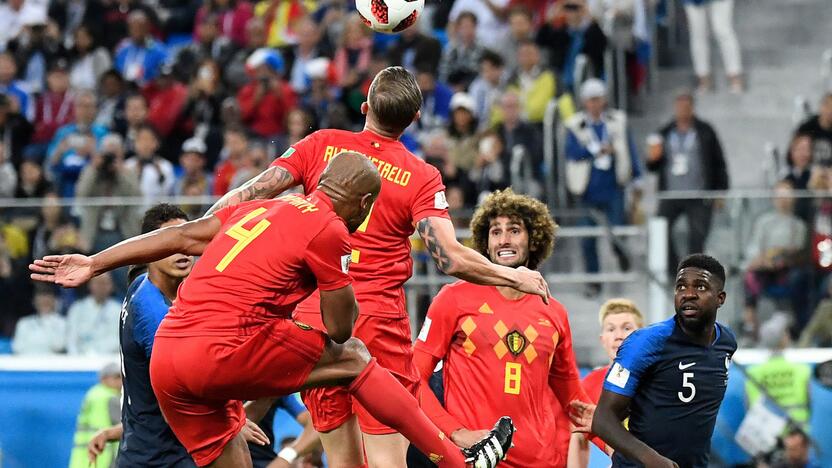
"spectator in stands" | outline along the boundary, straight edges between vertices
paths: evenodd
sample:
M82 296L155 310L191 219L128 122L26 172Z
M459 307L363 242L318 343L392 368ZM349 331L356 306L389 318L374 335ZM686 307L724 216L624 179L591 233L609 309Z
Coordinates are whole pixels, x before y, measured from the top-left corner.
M159 76L146 85L142 91L147 101L148 106L147 121L158 133L160 146L157 150L161 155L172 162L178 154L179 147L185 138L181 133L180 128L181 121L180 117L188 99L188 88L174 78L171 65L164 65L161 70Z
M532 13L530 10L521 5L511 7L508 12L508 19L509 33L504 41L501 42L495 50L502 57L505 62L505 69L511 74L516 73L517 63L517 51L522 42L535 40L536 32L534 25ZM548 57L544 57L543 62L548 62Z
M806 433L799 428L795 427L790 429L781 439L783 449L782 458L774 460L769 466L769 468L822 468L819 464L810 461L809 453L811 444L810 440Z
M479 66L479 75L471 84L469 91L475 103L475 114L479 120L479 130L484 130L492 125L492 109L498 101L506 86L506 80L505 67L503 59L498 53L488 50L483 53ZM516 55L516 51L512 51L512 57Z
M641 176L640 161L628 127L626 115L620 111L607 108L606 85L598 79L589 79L581 86L580 97L585 110L574 115L565 122L567 133L565 147L567 188L572 195L578 198L582 207L599 212L611 226L625 225L625 189ZM596 237L586 237L581 241L586 271L593 274L599 271ZM620 268L625 271L629 270L630 261L626 253L614 242L613 249L618 259ZM587 294L593 296L600 292L600 283L593 283L588 286ZM587 216L582 223L588 225L597 225L592 216Z
M235 51L225 70L224 77L225 82L231 90L237 91L249 82L249 76L246 67L246 60L257 50L266 47L266 38L265 27L261 18L253 17L246 23L245 34L246 32L246 42L244 46Z
M139 185L139 179L135 171L125 169L125 156L123 140L118 134L112 133L103 138L100 150L93 156L89 165L83 170L79 179L76 194L77 198L102 197L138 197L142 195ZM80 210L80 228L82 243L86 251L99 251L133 235L138 234L139 228L140 207L126 205L102 206L82 204Z
M516 88L522 104L524 118L529 122L535 124L542 124L546 108L550 100L556 96L557 85L555 76L553 72L542 67L539 48L533 41L528 40L521 43L517 52L518 69L509 81L509 87ZM563 109L561 115L566 115Z
M466 171L472 169L477 153L477 132L478 122L475 116L475 104L471 96L466 93L458 92L451 98L451 121L448 127L448 133L450 137L450 158L454 165Z
M25 152L41 160L50 142L58 129L72 122L74 118L74 104L72 95L69 91L69 84L68 65L65 59L59 59L50 64L47 76L47 90L36 98L35 105L34 132L29 146Z
M129 21L131 14L138 11L146 16L149 30L155 27L158 23L158 17L156 10L141 0L111 0L100 2L88 2L84 23L90 26L94 32L94 36L100 39L102 43L109 51L116 52L126 41L130 30ZM93 11L88 8L93 6Z
M758 330L759 325L756 308L759 298L764 295L773 295L790 300L793 314L795 330L799 332L808 323L807 310L807 299L805 261L807 238L807 228L804 222L794 215L793 188L788 181L779 181L775 187L774 210L763 214L756 220L744 254L744 268L746 272L744 280L745 292L745 308L743 318L743 332L748 340L754 341L759 337Z
M36 314L24 317L17 322L12 347L14 353L34 355L43 354L56 354L64 352L66 348L66 320L58 312L58 305L56 295L49 285L36 288L34 303Z
M510 159L517 148L521 148L524 155L524 164L530 164L533 176L541 183L543 179L543 153L540 134L534 126L522 119L520 98L515 91L506 91L499 99L499 106L502 112L502 121L494 127L504 146L503 163L507 172L509 168Z
M598 78L603 76L604 70L604 55L607 45L607 38L597 22L590 16L585 0L565 0L558 4L553 20L544 25L539 31L537 37L537 43L546 48L549 55L549 63L557 73L563 90L576 89L581 84L574 81L576 60L579 55L584 55L588 60L589 68L587 76Z
M119 328L119 320L121 309L121 304L113 298L113 279L110 273L105 273L90 280L88 284L89 295L73 303L70 307L67 316L67 352L71 355L110 355L119 353L119 345L118 334L113 332Z
M18 180L15 188L14 197L20 199L35 199L44 197L46 194L54 191L54 187L52 183L45 178L43 167L38 161L30 159L24 159L20 166L18 173ZM12 211L15 222L27 231L31 231L36 227L39 212L37 208L18 208Z
M510 0L455 0L449 14L449 20L453 25L453 32L457 34L459 26L459 19L468 14L474 15L474 38L484 47L495 49L505 38L508 32L505 20L506 13Z
M211 59L207 59L200 64L196 74L190 82L188 90L188 97L183 109L178 117L180 127L192 129L190 133L194 138L204 141L206 146L211 150L207 153L202 153L212 165L217 159L222 142L222 122L221 118L222 104L225 93L221 79L221 70L218 64Z
M729 179L726 164L719 138L712 126L695 115L693 95L687 91L678 93L674 102L674 119L659 130L660 138L654 138L649 145L646 163L647 169L658 174L659 191L696 191L729 190ZM710 231L714 205L713 199L665 199L659 202L658 215L667 218L671 230L681 215L686 218L688 226L687 252L679 252L669 235L668 262L669 271L674 275L680 258L690 253L703 251Z
M372 43L372 31L364 25L359 14L350 15L345 25L339 45L334 54L331 66L332 80L341 90L341 100L349 111L352 121L361 117L360 108L366 97L361 85L364 81L372 76L370 72L373 56Z
M126 93L125 82L117 70L111 69L103 73L99 81L99 98L98 111L96 116L95 123L109 129L119 132L123 131L127 125L125 119Z
M174 196L206 196L212 194L213 184L213 179L210 173L206 171L206 144L195 136L183 142L182 153L179 159L181 172L177 177L174 187ZM180 207L193 218L192 213L198 217L203 215L207 207L191 204Z
M14 166L5 153L5 148L0 145L0 198L11 198L16 193L17 185L17 173Z
M787 169L788 171L783 179L790 182L795 190L808 190L813 165L812 142L812 138L807 134L798 133L794 135L790 143L788 152L786 157ZM812 223L814 216L813 200L809 198L800 198L796 201L795 214L807 223Z
M18 68L14 58L9 52L4 52L0 54L0 93L4 94L11 100L10 108L14 113L18 113L24 116L27 120L32 121L34 117L34 102L28 91L17 78Z
M439 67L439 80L446 82L454 75L459 75L466 88L476 77L479 69L479 62L485 50L483 46L477 40L477 31L478 17L470 11L462 11L454 21L455 25L452 39L450 44L443 52ZM488 35L494 35L495 31L490 31ZM456 2L455 6L459 4L464 2Z
M107 50L98 44L87 25L82 24L74 31L74 47L69 50L68 57L70 61L70 83L72 88L76 90L95 90L105 72L111 69L112 61Z
M196 39L182 48L177 53L173 62L175 75L178 81L189 82L195 75L200 64L207 59L212 59L222 67L226 66L234 51L231 40L220 35L219 15L213 13L202 16L196 27Z
M813 156L813 163L828 166L832 166L832 92L827 92L821 100L817 115L813 116L799 126L796 133L806 134L812 137Z
M266 169L269 162L267 146L261 142L253 142L248 147L230 183L230 190L237 188Z
M472 185L477 206L482 199L495 190L500 190L509 186L508 166L503 161L504 146L500 137L494 130L488 130L479 136L477 143L477 153L472 167L467 173Z
M134 10L128 16L127 20L129 37L121 45L115 55L115 67L127 81L133 82L141 86L156 78L163 64L167 58L167 54L162 44L158 43L150 34L150 24L147 14L141 10Z
M81 249L80 237L77 229L69 217L59 204L60 198L57 193L51 192L44 195L43 203L40 208L40 218L30 239L32 258L41 258L47 255L75 252Z
M124 127L118 128L118 132L123 137L126 151L125 155L129 157L133 155L135 151L135 142L138 129L148 123L148 105L147 100L142 94L131 94L126 97L124 107Z
M456 188L462 192L463 204L466 198L473 200L474 196L468 180L466 172L457 166L454 162L450 154L451 141L447 133L443 128L424 133L422 137L423 158L427 163L432 165L437 168L442 176L442 180L446 187L446 198L448 191L452 188Z
M436 77L439 72L439 64L442 54L442 48L440 42L436 39L423 33L418 27L412 27L403 31L399 36L399 41L389 50L389 56L391 63L403 66L414 74L418 70L424 70L429 71Z
M299 21L297 25L297 34L298 42L293 46L286 49L286 56L289 81L293 89L298 95L302 95L309 91L310 87L310 81L307 70L307 65L312 61L323 56L329 57L333 54L321 43L321 34L318 26L311 17L307 16Z
M26 17L45 15L45 5L41 5L37 2L21 0L10 0L0 5L0 50L5 50L9 42L17 37L23 29Z
M238 167L241 165L248 147L248 138L244 129L237 127L226 127L224 134L224 146L221 152L221 162L215 167L213 193L216 196L221 196L227 193Z
M33 131L31 123L17 111L14 109L14 105L7 95L0 93L0 136L1 134L0 143L4 148L4 152L15 167L18 167L23 159L23 153L25 145L30 141L30 137Z
M302 0L262 0L256 3L254 10L256 16L263 18L267 34L267 46L274 48L280 48L296 43L296 29L297 22L312 11L307 11L306 5L310 3Z
M313 116L306 110L302 108L296 108L290 112L287 118L287 132L286 137L275 142L276 153L281 154L291 146L298 142L315 130Z
M706 92L712 88L712 82L710 64L710 40L708 36L708 17L721 50L723 62L730 84L731 93L739 93L743 92L742 69L739 45L733 25L733 16L734 0L685 0L685 12L688 20L691 54L693 65L698 81L698 92Z
M44 88L48 64L65 55L57 29L47 27L47 17L45 11L28 17L24 21L24 27L19 36L8 44L8 50L13 53L20 68L20 77L25 90L33 94L41 93Z
M113 426L121 420L121 409L120 405L122 381L122 375L120 366L114 362L105 366L99 373L99 383L89 389L85 395L77 419L74 437L74 444L71 454L69 468L86 468L90 466L86 447L97 431ZM97 457L95 466L111 467L115 462L117 451L117 444L110 444Z
M832 286L832 282L827 281L825 293L815 309L809 322L802 332L798 341L797 346L802 347L814 347L827 348L832 347L832 291L829 290Z
M198 40L199 30L199 26L205 16L212 15L216 15L218 19L219 31L222 36L231 40L237 47L243 47L246 43L246 33L247 25L253 14L253 10L249 1L239 0L206 0L197 12L194 31L194 40Z
M450 105L453 94L452 90L444 83L437 80L436 76L427 68L417 70L416 79L422 94L421 117L415 122L415 126L421 131L426 131L446 126L450 115Z
M764 394L768 395L777 405L783 408L791 419L799 424L807 424L810 416L809 405L809 382L811 374L811 370L808 364L787 361L783 354L784 350L791 347L792 343L789 332L789 324L790 320L786 314L776 313L760 327L760 344L772 353L766 362L748 367L745 388L748 408L752 405Z
M283 78L285 64L279 52L268 49L260 49L249 57L247 65L253 72L252 80L239 91L237 98L239 104L243 123L255 134L263 138L270 139L281 135L285 130L285 120L288 113L296 104L296 96L290 86Z
M157 131L150 125L143 125L137 129L135 145L135 155L125 161L125 169L134 172L138 178L141 192L149 205L155 199L172 195L175 179L172 163L158 155L159 144L160 140Z
M49 165L62 197L73 197L76 183L82 169L88 162L101 139L108 132L105 128L94 123L96 112L96 96L87 90L76 95L74 101L74 116L75 122L61 127L55 134L47 150Z

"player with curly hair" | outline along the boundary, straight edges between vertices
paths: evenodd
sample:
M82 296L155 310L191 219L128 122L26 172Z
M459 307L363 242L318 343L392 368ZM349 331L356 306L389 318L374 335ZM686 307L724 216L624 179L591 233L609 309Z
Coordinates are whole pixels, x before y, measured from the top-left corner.
M414 359L425 389L437 363L443 361L444 396L442 404L430 391L422 391L422 407L431 418L457 445L466 446L480 439L492 414L506 414L511 416L517 428L514 440L515 447L502 464L511 467L544 467L565 466L566 450L557 450L550 440L554 428L553 405L559 405L569 414L578 431L587 431L586 422L593 408L581 385L572 345L570 328L565 308L551 297L547 305L538 298L503 287L476 285L462 280L443 288L432 303L414 348ZM497 264L513 268L536 268L552 253L557 227L546 206L539 201L508 189L490 194L475 213L471 223L474 248Z

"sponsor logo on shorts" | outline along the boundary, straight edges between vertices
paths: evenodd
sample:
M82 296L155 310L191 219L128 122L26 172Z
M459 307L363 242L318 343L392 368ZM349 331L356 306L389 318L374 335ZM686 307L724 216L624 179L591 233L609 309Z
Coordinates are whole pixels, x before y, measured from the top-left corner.
M608 382L621 388L625 388L630 376L630 371L622 366L618 363L615 363L609 373L606 380Z
M435 209L447 209L449 206L446 199L445 192L441 191L435 193L435 197L434 202Z
M302 322L295 320L293 320L293 323L299 328L305 331L313 330L312 329L312 327Z
M434 463L434 464L438 464L444 457L440 455L432 453L430 453L429 457L430 461Z
M429 332L431 324L431 319L426 317L417 339L421 341L426 342Z

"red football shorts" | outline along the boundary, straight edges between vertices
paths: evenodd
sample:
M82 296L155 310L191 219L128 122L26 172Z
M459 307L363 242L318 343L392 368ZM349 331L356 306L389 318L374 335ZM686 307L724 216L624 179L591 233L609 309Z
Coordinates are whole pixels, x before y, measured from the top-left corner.
M361 340L380 365L391 372L407 390L416 396L419 386L419 376L412 360L412 343L410 326L408 318L394 319L383 317L368 316L361 314L354 325L353 336ZM345 386L338 387L314 388L302 391L301 396L310 413L314 427L320 432L328 432L338 427L348 420L353 414L357 415L361 429L364 433L380 435L398 432L379 422L366 411L358 402L353 400ZM307 301L297 308L294 315L295 318L316 328L324 330L319 306L306 307Z
M151 382L162 412L174 433L199 466L208 465L220 455L225 445L236 436L245 424L245 415L241 401L291 394L300 388L320 358L328 338L323 332L287 319L275 319L249 336L231 337L202 336L196 337L177 337L157 336L154 343L150 369Z

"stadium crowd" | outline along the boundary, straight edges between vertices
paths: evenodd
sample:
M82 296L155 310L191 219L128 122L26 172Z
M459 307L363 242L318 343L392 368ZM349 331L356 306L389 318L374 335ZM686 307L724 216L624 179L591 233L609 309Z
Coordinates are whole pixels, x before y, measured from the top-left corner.
M159 196L221 196L260 172L285 149L318 128L360 129L364 122L360 110L373 74L390 64L401 64L415 74L424 95L421 116L402 137L407 147L441 171L451 212L466 214L491 191L522 183L526 192L539 196L556 188L546 185L542 128L546 103L557 98L566 136L564 151L570 196L577 206L601 211L613 226L640 221L641 177L647 170L658 174L659 190L724 190L730 187L718 131L694 115L694 94L682 93L676 100L673 117L644 152L626 125L626 114L608 107L604 53L613 47L625 50L627 82L631 95L643 89L650 46L643 2L566 0L540 2L464 0L428 5L418 26L394 36L372 34L347 1L148 1L124 0L70 1L14 0L3 5L0 45L0 196L47 200L39 207L4 208L0 222L0 289L9 300L0 317L0 335L10 337L28 330L48 343L15 346L15 351L94 352L72 344L73 302L89 293L36 287L27 278L25 264L48 253L96 252L138 232L141 213ZM759 324L754 311L759 298L770 295L793 311L793 336L803 345L829 345L829 332L818 318L829 308L826 253L808 245L829 237L829 203L803 199L785 203L759 220L754 232L767 232L766 223L794 228L755 236L744 254L746 308L743 320L746 342L756 342ZM832 98L825 97L817 115L797 128L788 156L789 172L777 190L827 188ZM716 202L680 203L662 201L658 210L673 222L680 214L690 220L688 252L702 251ZM741 65L730 25L713 26L728 66L732 92L742 92ZM105 206L84 204L83 197L144 197L145 204ZM594 239L581 244L587 272L600 269ZM114 298L125 291L125 272L115 271L110 289ZM710 71L697 65L698 93L711 89ZM690 29L694 63L702 60L700 29ZM700 14L703 2L685 2L689 19ZM629 270L631 258L616 247L620 269ZM102 313L89 304L75 308L74 315ZM182 206L191 217L203 213L206 205ZM670 269L684 253L670 246ZM596 296L601 285L589 284L588 293ZM100 310L113 304L94 300ZM454 221L464 227L465 215Z

